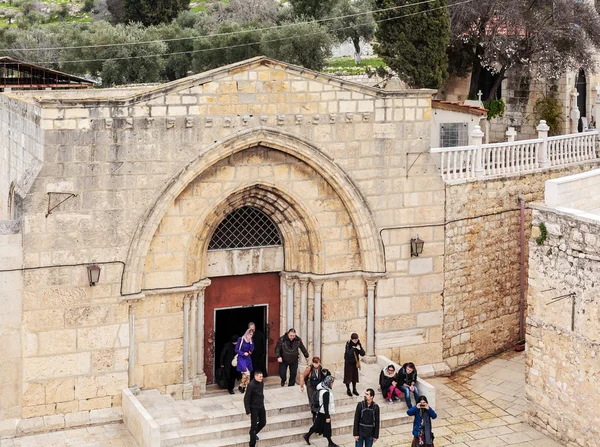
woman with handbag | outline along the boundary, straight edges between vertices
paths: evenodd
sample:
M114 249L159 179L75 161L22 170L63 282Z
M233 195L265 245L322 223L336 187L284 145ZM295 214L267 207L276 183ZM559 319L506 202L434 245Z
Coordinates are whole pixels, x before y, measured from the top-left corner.
M232 365L236 364L236 370L242 374L241 384L238 388L241 393L244 393L247 386L250 380L251 371L253 370L252 360L251 355L254 349L254 346L252 338L254 331L249 328L244 335L237 340L235 349L236 355L232 361Z
M229 343L228 341L224 346L220 356L220 367L223 369L227 384L227 388L230 394L234 394L234 390L235 382L239 375L235 367L233 367L232 362L236 354L235 352L235 348L239 339L238 335L233 335Z
M346 384L347 392L348 396L353 396L351 395L360 396L356 388L356 384L359 380L360 356L365 356L366 353L361 344L358 334L352 332L351 339L346 343L344 357L345 364L344 365L344 378L343 383ZM350 384L352 384L352 393L350 390Z

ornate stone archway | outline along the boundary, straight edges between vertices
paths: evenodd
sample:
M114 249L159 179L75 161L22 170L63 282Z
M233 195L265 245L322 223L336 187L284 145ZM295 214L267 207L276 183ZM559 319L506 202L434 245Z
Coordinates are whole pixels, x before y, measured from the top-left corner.
M153 236L168 207L196 177L219 161L240 151L257 146L271 148L294 156L314 169L334 190L346 208L357 233L362 270L366 272L379 273L384 271L384 263L383 247L367 203L354 183L334 161L309 142L293 135L276 130L262 127L239 132L224 140L216 143L204 149L168 182L155 199L137 228L129 249L124 273L122 294L126 295L140 293L144 262ZM298 221L298 216L294 217L290 222ZM258 195L254 200L265 200ZM299 266L306 265L298 262ZM276 215L274 208L272 212Z

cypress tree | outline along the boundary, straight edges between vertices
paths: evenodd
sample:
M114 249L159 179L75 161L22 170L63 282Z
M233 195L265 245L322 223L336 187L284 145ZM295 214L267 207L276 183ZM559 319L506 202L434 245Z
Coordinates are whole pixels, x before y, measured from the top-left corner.
M376 40L375 51L400 78L413 88L429 88L438 89L448 76L448 62L447 49L449 42L449 17L446 0L438 0L424 4L411 6L375 14L375 19L379 21L376 33ZM376 8L380 9L413 4L421 0L376 0Z

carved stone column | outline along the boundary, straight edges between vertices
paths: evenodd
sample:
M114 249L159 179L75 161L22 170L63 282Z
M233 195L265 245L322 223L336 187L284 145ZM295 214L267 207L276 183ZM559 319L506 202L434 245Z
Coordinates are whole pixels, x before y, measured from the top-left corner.
M197 364L196 362L197 369L193 372L196 376L194 383L194 396L200 396L206 392L207 377L204 371L204 314L205 292L206 284L199 287L197 295L196 335L196 352Z
M183 322L184 326L183 337L183 399L188 400L192 398L193 387L190 381L189 376L189 327L190 299L190 295L186 294L184 297L183 312Z
M367 290L367 346L366 355L363 360L367 363L376 363L375 348L375 292L377 281L373 280L366 280Z
M193 384L193 379L195 379L197 368L197 348L196 350L197 334L196 326L197 318L197 293L194 293L190 299L191 308L190 319L190 354L191 360L190 377L192 380L192 386ZM192 398L194 397L195 391L193 386ZM199 395L195 396L199 398Z
M294 327L294 292L296 279L292 277L286 277L287 295L287 301L286 318L287 326L284 331L286 331Z
M139 392L139 388L135 381L135 302L130 302L129 307L129 343L128 386L134 395L137 395Z
M323 281L313 281L314 293L314 319L313 324L314 336L314 356L321 357L321 345L322 343L321 338L322 316L322 295Z
M300 286L300 296L301 300L300 321L300 336L307 347L308 345L308 278L299 278Z

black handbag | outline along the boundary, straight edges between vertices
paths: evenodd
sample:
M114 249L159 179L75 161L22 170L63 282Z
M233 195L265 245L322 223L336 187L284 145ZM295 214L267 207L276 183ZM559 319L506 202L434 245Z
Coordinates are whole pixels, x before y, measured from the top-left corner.
M224 367L219 367L221 368L218 368L215 374L215 381L218 386L223 389L227 389L228 387L228 383Z

